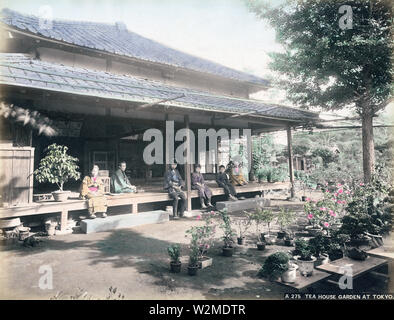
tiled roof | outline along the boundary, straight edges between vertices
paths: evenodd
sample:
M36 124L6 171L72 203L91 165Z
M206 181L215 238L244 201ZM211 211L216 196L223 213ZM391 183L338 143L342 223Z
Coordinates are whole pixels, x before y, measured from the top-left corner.
M318 115L310 112L292 108L267 104L256 100L234 98L226 96L219 96L202 91L170 86L155 81L124 75L117 75L105 72L66 66L33 59L29 55L19 54L2 54L0 56L0 84L15 85L32 88L107 98L146 103L183 96L167 103L173 106L186 108L190 107L210 111L219 111L241 113L256 112L257 115L299 121L317 120Z
M123 24L111 24L87 22L59 20L53 20L51 28L40 27L39 18L35 16L21 14L15 11L8 9L3 9L0 16L0 21L7 25L17 29L25 31L51 39L62 41L66 43L119 55L136 58L142 60L178 67L211 74L239 81L252 83L265 86L269 84L267 80L239 71L224 66L171 48L127 30Z

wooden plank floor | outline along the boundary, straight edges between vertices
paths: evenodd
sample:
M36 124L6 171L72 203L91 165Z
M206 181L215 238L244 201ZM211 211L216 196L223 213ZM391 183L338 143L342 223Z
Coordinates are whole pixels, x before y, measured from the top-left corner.
M87 209L88 208L86 200L80 200L77 198L77 194L75 194L68 200L64 202L56 202L52 200L35 202L30 204L6 208L0 208L0 219L5 218L19 217L24 216L51 213L64 212ZM107 196L108 206L110 207L114 206L129 205L133 205L133 212L136 213L138 204L143 203L151 203L171 200L168 195L163 189L162 184L147 184L143 185L138 185L136 187L145 191L131 194L119 194L115 195L109 194ZM271 190L290 189L290 182L278 182L276 183L250 183L245 186L236 187L236 190L239 194L251 192L258 192ZM217 187L216 183L208 182L208 184L211 188L213 196L222 195L224 194L223 189ZM192 198L198 198L197 190L192 190L191 194Z

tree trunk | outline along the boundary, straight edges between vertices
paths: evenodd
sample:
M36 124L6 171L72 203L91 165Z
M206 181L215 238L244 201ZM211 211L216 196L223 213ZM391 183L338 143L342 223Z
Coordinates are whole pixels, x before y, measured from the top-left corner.
M363 159L363 164L364 182L367 183L371 181L371 177L374 170L374 164L375 160L374 151L373 128L373 115L369 113L363 113L362 116L362 137Z

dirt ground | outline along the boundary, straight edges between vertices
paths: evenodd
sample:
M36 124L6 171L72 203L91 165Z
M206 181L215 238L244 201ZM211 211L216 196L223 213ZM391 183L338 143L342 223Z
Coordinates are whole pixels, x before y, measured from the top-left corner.
M237 247L233 257L225 257L221 255L220 238L208 255L213 258L213 266L199 271L198 275L193 277L188 275L186 270L189 239L185 237L185 231L191 226L203 223L193 218L184 218L159 224L146 225L125 229L89 234L71 234L46 238L37 247L24 247L19 243L7 246L0 247L0 299L49 299L56 296L60 299L69 299L83 293L85 298L104 299L108 297L110 287L117 288L116 297L119 293L128 299L282 299L285 292L290 292L287 288L257 277L257 273L267 255L277 251L288 251L293 248L277 245L267 246L264 251L259 251L255 248L254 241L251 237L246 245ZM166 249L172 243L180 243L182 247L182 271L178 274L169 273L169 259ZM45 266L50 266L53 276L53 289L39 289L40 278L45 274ZM286 203L280 201L274 204Z

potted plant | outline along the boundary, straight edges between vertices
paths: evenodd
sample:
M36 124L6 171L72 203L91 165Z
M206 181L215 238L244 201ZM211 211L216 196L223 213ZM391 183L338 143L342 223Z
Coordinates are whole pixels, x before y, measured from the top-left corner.
M298 266L290 262L289 256L283 252L276 252L267 257L262 267L259 271L259 276L265 277L271 280L276 280L280 277L283 282L290 283L294 283L296 279L296 271Z
M204 220L205 224L201 226L194 226L187 230L186 233L191 235L193 245L197 246L198 250L198 265L200 269L202 269L212 265L212 258L206 256L207 252L213 245L215 230L215 226L213 223L212 218L216 212L212 211L206 214L197 216L197 220Z
M60 189L51 193L56 201L67 201L70 191L64 191L63 189L64 183L71 179L76 180L80 178L79 168L77 164L78 159L67 154L68 147L56 144L52 144L47 147L47 152L44 158L40 159L39 167L33 172L36 178L39 183L46 183L44 182L55 183Z
M307 277L307 276L311 276L313 274L314 266L316 259L313 255L313 253L309 244L307 240L301 239L297 239L295 242L296 249L295 250L296 255L294 257L299 268L300 274Z
M328 252L330 243L330 239L326 236L322 235L319 235L309 240L309 244L312 252L316 259L315 263L315 267L325 264L329 263L329 257Z
M277 216L277 221L280 227L280 231L278 233L277 238L280 239L284 239L288 231L286 230L288 226L292 224L295 220L296 217L294 212L290 210L287 210L283 208L281 208Z
M367 256L365 250L371 248L371 238L369 234L374 235L382 235L391 225L391 215L388 215L383 208L384 204L384 198L386 194L379 183L370 183L372 184L361 185L354 189L354 193L352 198L345 209L347 213L341 220L342 224L339 230L340 233L349 236L349 240L345 242L345 253L351 258L357 260L365 260Z
M264 234L261 233L260 227L263 221L263 210L259 207L258 207L251 216L251 218L254 222L256 227L256 234L257 240L256 244L257 248L259 251L263 251L265 248L265 241Z
M198 258L199 258L200 253L200 249L198 243L198 237L196 233L192 233L191 241L190 243L189 250L190 248L189 254L188 269L188 273L191 277L192 276L196 275L199 268Z
M231 257L233 255L234 249L233 245L234 241L234 237L236 234L233 230L231 225L231 221L226 209L224 209L218 212L220 213L222 219L222 223L219 227L223 230L223 234L222 238L224 243L223 250L223 255L227 257Z
M170 257L170 264L171 272L175 273L179 273L181 270L181 262L179 258L180 256L181 251L180 246L179 244L175 244L170 246L167 248L167 251Z
M293 232L289 232L291 231L287 232L284 238L284 245L286 246L290 246L288 247L294 246L294 236Z
M246 232L250 227L252 223L252 215L246 211L243 212L244 216L243 218L237 220L236 224L238 228L238 236L237 241L238 245L243 245L244 243L245 236L244 236Z
M274 244L276 239L276 235L272 234L271 233L270 226L275 217L274 212L270 209L266 209L262 210L262 221L267 225L268 233L264 235L264 237L266 244L270 245Z

